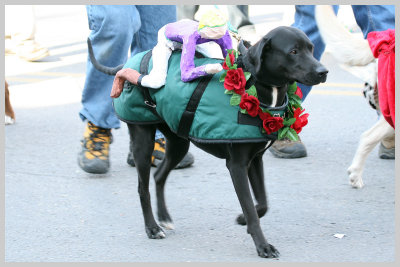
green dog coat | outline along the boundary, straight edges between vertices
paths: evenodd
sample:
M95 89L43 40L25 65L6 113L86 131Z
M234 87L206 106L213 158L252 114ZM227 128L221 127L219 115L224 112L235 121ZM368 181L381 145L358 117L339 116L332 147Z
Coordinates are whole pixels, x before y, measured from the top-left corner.
M263 142L276 139L278 134L274 133L269 135L261 131L262 124L260 119L241 113L239 106L230 106L230 95L225 94L223 83L219 81L222 72L197 79L191 82L182 82L180 70L181 53L176 51L170 56L166 83L163 87L156 89L137 86L129 82L125 82L123 91L119 97L113 100L113 105L116 113L120 120L133 124L151 124L165 122L173 132L181 136L200 143L229 143L252 142ZM123 68L133 68L143 74L149 73L152 68L151 50L140 53L129 59ZM195 58L196 66L212 63L222 63L221 59L203 58ZM285 105L268 109L274 114L282 116L287 106L287 100Z

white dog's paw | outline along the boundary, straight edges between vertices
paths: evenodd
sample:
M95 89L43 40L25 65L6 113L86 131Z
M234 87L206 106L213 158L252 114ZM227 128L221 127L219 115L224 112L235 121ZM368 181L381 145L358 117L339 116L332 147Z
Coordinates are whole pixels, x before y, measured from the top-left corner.
M205 67L205 71L209 74L214 74L219 72L223 69L221 64L215 63L217 64L207 64Z
M350 166L347 171L349 175L349 181L351 186L355 188L362 188L364 185L362 178L362 174L357 168Z

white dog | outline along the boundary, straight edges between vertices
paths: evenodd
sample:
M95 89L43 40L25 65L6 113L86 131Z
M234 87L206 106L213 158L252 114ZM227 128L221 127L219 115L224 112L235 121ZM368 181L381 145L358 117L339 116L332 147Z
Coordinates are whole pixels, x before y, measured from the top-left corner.
M354 75L365 81L366 88L364 90L364 94L371 105L375 107L379 114L379 106L377 94L377 59L373 57L371 50L367 41L359 34L350 33L338 20L335 15L331 6L325 6L317 5L315 12L316 21L322 37L327 46L339 48L334 50L333 56L341 65L345 69ZM356 153L350 166L347 171L349 175L350 183L354 188L360 188L364 185L362 177L366 159L369 154L380 141L391 142L394 148L394 138L395 134L394 130L381 115L380 118L374 126L362 134Z

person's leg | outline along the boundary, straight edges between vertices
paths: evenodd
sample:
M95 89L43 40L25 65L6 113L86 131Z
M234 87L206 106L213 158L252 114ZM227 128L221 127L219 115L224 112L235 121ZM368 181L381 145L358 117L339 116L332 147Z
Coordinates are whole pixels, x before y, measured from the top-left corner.
M153 48L157 44L157 40L158 32L163 26L169 23L176 21L176 5L137 5L136 7L140 15L141 22L141 26L138 32L134 36L131 47L131 56L136 54Z
M140 25L139 14L134 6L105 6L100 5L96 6L87 6L87 12L89 24L89 28L92 30L89 36L92 44L95 57L102 65L113 67L126 62L128 57L128 52L134 33L139 29ZM82 120L87 119L97 126L108 129L120 127L120 123L114 112L112 105L112 100L110 97L110 91L112 87L113 77L99 71L93 66L88 56L86 75L86 79L82 95L82 108L80 112L80 116Z
M195 15L199 8L199 5L177 5L177 20L185 19L189 19L194 20Z
M238 29L244 26L253 25L253 23L249 21L248 12L248 5L228 5L227 8L228 9L229 21L232 25L234 28Z
M251 44L255 44L261 37L257 35L255 25L249 20L249 9L248 5L228 5L227 8L228 9L229 23L237 30L239 35L245 40L251 43Z
M108 171L109 167L109 146L112 140L111 129L120 127L120 123L114 112L110 95L113 81L113 77L96 70L88 58L87 64L86 79L82 96L82 108L79 114L82 120L88 120L82 141L82 150L78 157L78 161L79 165L84 171L92 173L104 173ZM139 14L134 6L100 6L87 6L87 11L89 27L92 30L89 36L91 40L95 56L101 64L112 67L119 65L127 60L128 52L134 33L139 29L140 25Z
M395 10L394 5L352 5L353 12L357 23L361 29L364 35L365 40L369 32L376 31L384 31L388 29L395 29Z

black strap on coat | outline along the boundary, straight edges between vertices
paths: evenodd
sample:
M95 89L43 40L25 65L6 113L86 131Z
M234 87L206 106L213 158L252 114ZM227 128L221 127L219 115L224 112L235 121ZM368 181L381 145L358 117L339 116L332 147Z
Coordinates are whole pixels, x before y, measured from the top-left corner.
M144 98L144 103L148 106L149 106L152 111L155 111L156 105L156 104L151 97L149 92L149 88L147 87L142 86L141 83L138 83L138 86L141 90L143 94ZM141 61L139 71L141 74L140 78L143 78L143 76L148 74L148 68L149 62L152 56L152 50L149 50L143 57Z
M177 135L181 137L186 138L188 137L191 126L198 106L204 92L213 75L208 75L202 77L198 84L193 92L191 97L187 104L185 111L184 111L180 120L177 132Z

